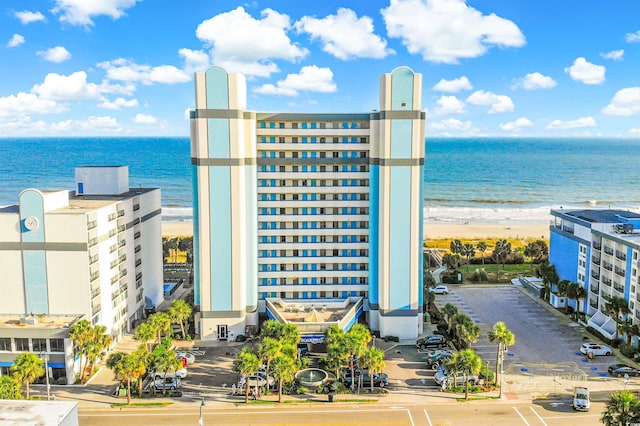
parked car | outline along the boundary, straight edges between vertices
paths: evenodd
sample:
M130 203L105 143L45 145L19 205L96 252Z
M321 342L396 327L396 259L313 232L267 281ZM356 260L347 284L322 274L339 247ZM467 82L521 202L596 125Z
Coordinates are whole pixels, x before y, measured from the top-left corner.
M177 389L181 387L181 379L178 377L170 377L163 378L156 378L153 383L153 387L157 390L173 390Z
M194 354L188 352L176 351L176 355L177 357L186 359L188 365L195 363L195 355L192 355Z
M590 399L589 390L584 387L576 387L574 390L572 406L576 411L589 411L590 405Z
M250 388L257 387L263 387L267 385L267 380L264 378L256 374L255 374L248 377L242 377L240 381L240 385L243 386L247 383Z
M449 289L448 286L444 285L439 285L435 287L429 289L429 291L435 294L445 294L445 295L449 293Z
M266 370L262 369L259 369L254 375L262 378L266 380L269 387L273 387L276 383L275 379L271 376L267 375Z
M440 353L436 354L432 357L428 357L426 361L427 366L428 366L435 370L437 369L453 357L453 354L450 352L443 351Z
M416 340L416 347L421 349L430 348L440 348L445 346L447 342L443 335L432 335Z
M425 355L425 359L444 353L452 353L451 349L445 348L429 348L427 349L419 349L416 351L420 354L421 354Z
M595 356L605 356L612 355L613 352L611 348L607 346L594 343L583 343L581 347L580 346L580 351L582 354L589 355L591 354Z
M464 383L464 374L458 372L455 377L446 370L447 369L442 368L437 371L434 376L435 381L438 385L442 385L445 380L450 384L460 384ZM470 385L476 385L479 381L479 376L475 375L468 375L467 379Z
M373 383L374 387L379 387L383 388L388 385L388 375L385 373L373 373ZM356 370L356 381L360 381L361 387L366 387L370 386L371 382L371 375L367 372L360 374L360 370ZM345 386L346 387L350 387L352 383L352 377L349 371L349 373L343 375L342 380Z
M182 368L182 369L171 372L167 374L164 372L159 372L155 371L153 375L154 379L161 379L165 377L178 377L181 379L183 379L187 377L187 370L186 368Z
M640 375L640 370L625 364L613 364L608 367L608 372L611 376L622 377L626 374L629 376L634 376L636 377Z

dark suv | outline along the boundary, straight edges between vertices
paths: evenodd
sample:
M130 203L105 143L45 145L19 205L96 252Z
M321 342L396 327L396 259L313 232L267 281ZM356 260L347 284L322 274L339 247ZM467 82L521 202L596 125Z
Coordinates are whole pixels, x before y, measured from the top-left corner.
M371 377L368 371L361 374L360 368L355 370L356 383L361 379L361 384L362 388L370 386L371 382ZM388 375L384 373L374 373L373 376L373 383L374 387L379 387L383 388L388 385ZM352 377L349 371L344 373L342 379L345 387L350 387L352 383Z
M416 347L421 349L430 348L434 347L439 348L446 346L446 339L441 335L432 335L416 340Z

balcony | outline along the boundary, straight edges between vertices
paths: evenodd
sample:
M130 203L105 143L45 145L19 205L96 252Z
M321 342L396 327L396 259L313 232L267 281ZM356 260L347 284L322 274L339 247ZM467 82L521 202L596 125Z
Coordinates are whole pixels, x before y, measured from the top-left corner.
M598 307L598 303L597 299L595 300L591 300L590 299L589 304L592 308L597 309Z
M627 257L626 254L618 251L615 252L615 257L620 260L625 261L626 261Z
M603 268L609 271L612 271L613 269L613 265L607 262L603 262Z
M614 253L614 252L613 248L606 246L604 248L604 252L608 255L613 255Z
M101 310L101 306L102 305L98 304L94 306L92 310L92 315L96 315Z
M609 279L605 277L603 277L601 281L605 286L610 287L612 285L612 281Z
M619 283L614 283L614 286L613 286L616 291L622 294L624 294L624 286L622 285L617 284Z
M574 234L574 228L572 227L564 226L563 224L562 229L562 231L572 234Z
M622 269L616 267L614 273L620 277L624 278L625 276L625 271Z
M591 273L591 277L598 280L600 279L600 274L596 271L592 271Z
M592 258L592 262L597 265L600 265L601 263L601 259L599 258L594 258L596 257Z
M593 285L593 283L590 287L590 291L593 293L598 294L599 290L599 285Z
M600 251L602 246L601 247L601 243L598 243L594 241L593 243L592 241L592 246L595 250Z

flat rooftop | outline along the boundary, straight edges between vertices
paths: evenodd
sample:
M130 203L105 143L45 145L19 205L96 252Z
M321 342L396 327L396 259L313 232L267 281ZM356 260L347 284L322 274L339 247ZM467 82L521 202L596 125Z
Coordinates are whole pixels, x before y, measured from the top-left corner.
M640 219L640 214L626 210L606 209L596 210L598 209L586 209L584 210L554 210L556 212L570 216L593 223L621 223L620 218Z
M28 329L57 329L68 328L76 321L80 319L83 315L40 315L29 316L16 314L0 314L0 328L5 329L19 329L23 330Z

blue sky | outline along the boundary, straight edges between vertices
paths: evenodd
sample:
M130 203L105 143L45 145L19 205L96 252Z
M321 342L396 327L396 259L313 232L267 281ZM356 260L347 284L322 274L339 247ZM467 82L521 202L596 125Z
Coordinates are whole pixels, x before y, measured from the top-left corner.
M423 108L427 115L427 136L581 136L640 137L640 2L636 0L459 0L259 1L247 3L217 0L3 0L0 15L0 136L136 136L157 135L188 136L187 110L194 105L193 73L215 64L246 75L249 110L261 111L363 112L379 108L378 86L380 75L404 64L423 75Z

